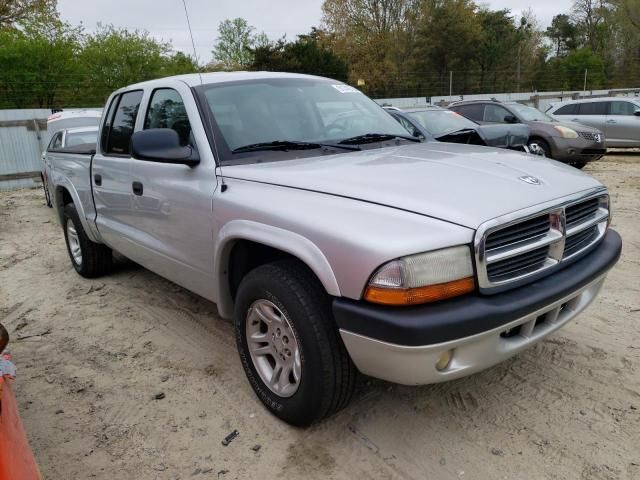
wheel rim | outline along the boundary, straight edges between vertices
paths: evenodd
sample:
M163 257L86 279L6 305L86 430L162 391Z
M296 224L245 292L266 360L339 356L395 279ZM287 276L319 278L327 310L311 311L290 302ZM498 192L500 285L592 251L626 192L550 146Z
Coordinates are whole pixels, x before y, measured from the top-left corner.
M529 144L529 148L531 152L532 153L536 155L545 156L546 156L546 153L544 149L540 144L536 142L533 142Z
M301 368L300 351L297 340L286 315L271 301L265 299L261 299L254 302L249 308L246 318L246 338L248 347L253 364L263 382L272 392L281 397L290 397L297 391L301 377Z
M79 266L82 264L82 255L79 238L77 231L71 219L68 219L66 227L67 233L68 242L71 255L75 263Z

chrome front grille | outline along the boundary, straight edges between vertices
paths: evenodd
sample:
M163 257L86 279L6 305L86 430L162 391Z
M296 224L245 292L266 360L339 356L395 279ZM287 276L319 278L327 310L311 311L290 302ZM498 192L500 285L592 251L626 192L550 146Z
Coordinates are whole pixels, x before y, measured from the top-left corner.
M480 226L476 235L475 250L479 287L485 291L492 290L499 291L530 281L544 273L550 273L552 269L568 259L574 258L597 243L605 233L609 216L609 197L600 190L592 194L569 198L564 202L532 212L528 211L522 212L522 216L511 215L490 221Z
M598 133L579 131L578 134L583 138L590 141L601 142L602 140L603 135L599 133Z

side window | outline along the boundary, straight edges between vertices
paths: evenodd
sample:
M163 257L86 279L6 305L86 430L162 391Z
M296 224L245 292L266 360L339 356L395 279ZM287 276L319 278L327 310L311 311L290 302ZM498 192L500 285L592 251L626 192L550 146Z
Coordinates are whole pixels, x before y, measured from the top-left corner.
M579 104L578 103L579 107L578 111L580 115L607 115L607 102L586 102Z
M138 111L143 93L142 91L133 91L122 94L115 113L109 134L105 154L128 155L130 152L130 138L134 129Z
M553 113L555 115L571 115L576 114L577 106L576 104L571 104L563 106Z
M609 115L634 115L634 113L638 107L633 104L629 102L621 101L611 101L610 104L610 110Z
M54 149L58 149L62 148L62 135L63 135L62 131L59 131L53 136L48 147L49 150Z
M484 119L485 122L501 123L505 123L505 117L511 115L506 109L500 106L489 104L485 106Z
M188 118L184 103L180 95L176 90L166 88L155 90L152 95L144 122L144 129L161 128L169 128L174 130L178 133L181 145L186 147L190 142L191 127Z
M452 108L452 110L468 118L477 122L483 121L484 111L484 104L471 104Z
M421 136L421 134L413 124L406 119L402 117L394 115L393 116L407 131L411 135L417 137Z
M112 98L111 102L108 107L105 117L103 128L102 127L100 142L101 150L104 154L107 150L107 142L110 130L111 130L114 109L118 102L121 95L117 95Z

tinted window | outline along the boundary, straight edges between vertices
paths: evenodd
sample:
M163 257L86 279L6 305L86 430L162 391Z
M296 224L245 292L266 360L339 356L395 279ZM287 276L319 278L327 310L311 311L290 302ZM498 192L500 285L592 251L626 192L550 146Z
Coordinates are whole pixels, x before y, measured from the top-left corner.
M101 137L100 142L102 153L106 152L107 148L107 141L112 122L113 116L113 112L117 104L120 96L116 94L109 105L109 106L105 116L105 121L101 133Z
M577 104L579 105L578 111L580 115L607 115L607 102L588 102L586 103Z
M138 111L143 92L142 91L126 92L121 96L118 105L109 134L107 149L105 153L109 154L128 155L130 152L130 138L133 132Z
M512 114L504 108L496 105L485 105L484 122L505 123L505 117Z
M554 115L571 115L576 114L577 106L576 104L571 104L560 107L556 112L555 110Z
M178 92L172 89L159 89L154 91L149 106L145 120L144 129L159 128L167 128L175 130L178 134L180 139L180 144L184 146L188 145L190 141L191 128L182 98Z
M62 144L62 132L57 132L52 138L48 147L48 149L57 149L61 148Z
M632 103L623 101L611 101L610 104L610 110L609 115L633 115L636 110L640 109L640 107Z
M484 109L484 104L473 104L471 105L467 105L452 107L451 110L455 111L472 120L477 121L483 121Z
M519 117L525 121L553 121L553 119L546 114L535 108L531 106L515 103L510 105L511 110L516 113Z

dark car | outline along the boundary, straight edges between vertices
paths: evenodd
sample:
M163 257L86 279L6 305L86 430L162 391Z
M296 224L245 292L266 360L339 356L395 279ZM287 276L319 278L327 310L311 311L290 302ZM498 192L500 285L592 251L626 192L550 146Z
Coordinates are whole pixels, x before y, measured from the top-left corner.
M481 124L505 124L524 123L530 128L529 149L541 148L546 156L570 164L578 168L582 168L589 162L600 159L606 152L605 135L598 129L572 122L560 122L533 107L514 102L502 102L495 100L472 100L453 103L447 108Z
M462 143L512 149L524 151L528 151L527 144L529 136L529 128L523 124L493 125L481 125L453 111L433 106L401 110L395 107L384 107L412 135L428 141L437 141L453 143Z

